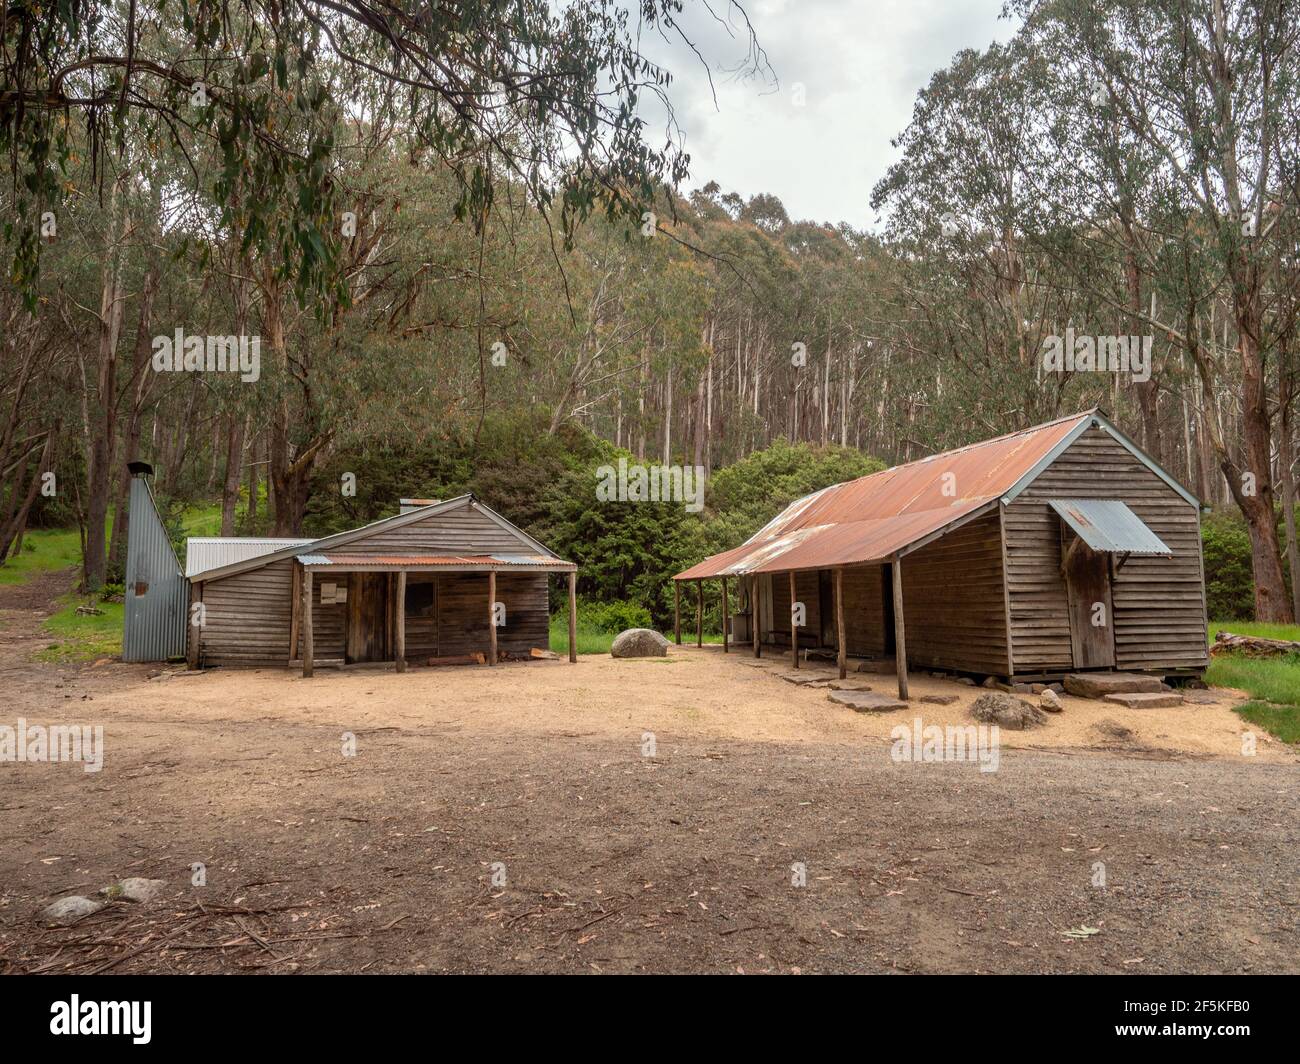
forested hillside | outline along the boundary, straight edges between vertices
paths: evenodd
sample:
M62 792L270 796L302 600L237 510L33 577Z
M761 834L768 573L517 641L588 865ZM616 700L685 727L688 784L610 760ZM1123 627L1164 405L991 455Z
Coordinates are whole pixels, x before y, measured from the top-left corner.
M1097 405L1244 536L1259 619L1290 619L1294 608L1286 570L1295 568L1294 479L1297 287L1300 283L1300 118L1293 4L1189 2L1012 3L1023 26L1009 45L958 54L919 97L894 166L872 195L882 223L869 233L829 219L793 219L777 197L722 188L635 118L639 96L672 92L670 74L638 57L635 26L615 4L589 0L552 12L546 3L447 5L424 21L385 7L389 37L348 4L60 5L49 33L37 4L20 1L3 27L0 144L11 173L0 185L7 281L0 289L0 561L29 525L81 527L88 589L121 570L127 459L150 461L168 504L220 502L222 534L288 534L343 528L394 511L399 496L473 491L583 565L584 594L662 605L662 578L708 552L734 545L798 492ZM701 466L711 474L702 515L671 506L597 506L593 471L619 450L642 461ZM1149 338L1149 365L1113 373L1051 364L1052 339L1077 334ZM209 336L257 338L258 366L198 372L159 367L159 351ZM734 14L752 71L766 77L761 28ZM674 3L646 6L671 31Z

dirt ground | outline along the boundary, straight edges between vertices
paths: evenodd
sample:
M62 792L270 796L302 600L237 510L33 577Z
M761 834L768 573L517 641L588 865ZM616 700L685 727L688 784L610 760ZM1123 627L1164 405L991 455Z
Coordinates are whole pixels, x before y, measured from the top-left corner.
M862 715L781 679L789 663L684 647L662 660L553 662L407 672L319 670L311 681L278 669L198 673L114 663L79 666L32 664L41 618L60 582L52 577L38 587L0 588L0 722L103 724L106 752L100 773L72 764L0 763L0 971L859 972L1300 972L1297 756L1263 734L1248 758L1228 692L1216 704L1138 711L1072 698L1041 730L1003 733L999 771L983 773L973 764L894 762L888 734L898 723L965 724L974 689L917 676L909 710ZM127 875L164 879L162 898L145 904L117 902L69 928L47 928L37 916L54 897L93 892ZM853 677L890 694L892 676ZM920 695L958 694L955 705L923 704Z

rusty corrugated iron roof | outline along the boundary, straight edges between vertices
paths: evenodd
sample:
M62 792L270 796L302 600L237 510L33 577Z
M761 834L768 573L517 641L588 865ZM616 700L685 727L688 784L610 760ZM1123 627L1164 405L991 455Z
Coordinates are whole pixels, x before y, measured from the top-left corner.
M741 546L711 557L679 574L673 579L688 580L749 573L810 569L883 560L959 520L995 503L1078 429L1095 416L1092 410L922 459L814 492L796 501Z

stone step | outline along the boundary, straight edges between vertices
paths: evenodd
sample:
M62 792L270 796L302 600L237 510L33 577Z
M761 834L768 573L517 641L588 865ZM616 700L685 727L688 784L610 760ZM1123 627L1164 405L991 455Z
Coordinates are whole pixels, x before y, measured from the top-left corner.
M907 703L896 698L870 691L839 690L828 693L828 699L833 702L849 706L858 712L884 712L907 708Z
M1103 698L1108 694L1129 693L1159 693L1165 690L1161 677L1119 672L1105 673L1099 672L1067 675L1064 681L1066 691L1075 696L1089 698Z
M1172 707L1183 704L1183 699L1181 695L1175 692L1126 692L1106 694L1104 700L1108 702L1121 705L1131 709Z

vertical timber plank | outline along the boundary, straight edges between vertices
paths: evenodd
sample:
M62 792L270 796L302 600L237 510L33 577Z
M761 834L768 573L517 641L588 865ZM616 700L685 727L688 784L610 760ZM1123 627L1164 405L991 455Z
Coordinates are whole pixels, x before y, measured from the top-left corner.
M405 623L405 606L407 575L406 570L402 569L397 574L395 614L395 657L396 671L402 673L406 671Z
M908 700L908 684L904 610L903 603L902 555L895 555L892 563L896 656L896 664L899 698L904 701Z
M728 622L729 610L727 580L724 576L721 581L722 625L722 634L724 654L729 652L728 631Z
M798 648L798 626L796 622L796 616L795 605L797 596L796 587L796 575L792 569L789 573L789 583L791 607L792 658L794 668L799 669Z
M306 679L313 675L314 654L313 613L313 573L311 569L305 569L303 579L303 618L302 622L304 647L303 648L303 675Z
M490 666L496 665L498 649L497 644L497 635L495 619L496 585L496 573L493 569L488 571L488 592L489 632L490 636L488 662Z
M569 621L569 663L576 663L577 656L576 651L576 569L568 574Z
M843 568L835 568L834 575L835 622L836 627L838 650L837 656L838 674L840 679L845 679L847 674L847 639L844 620L843 585Z

